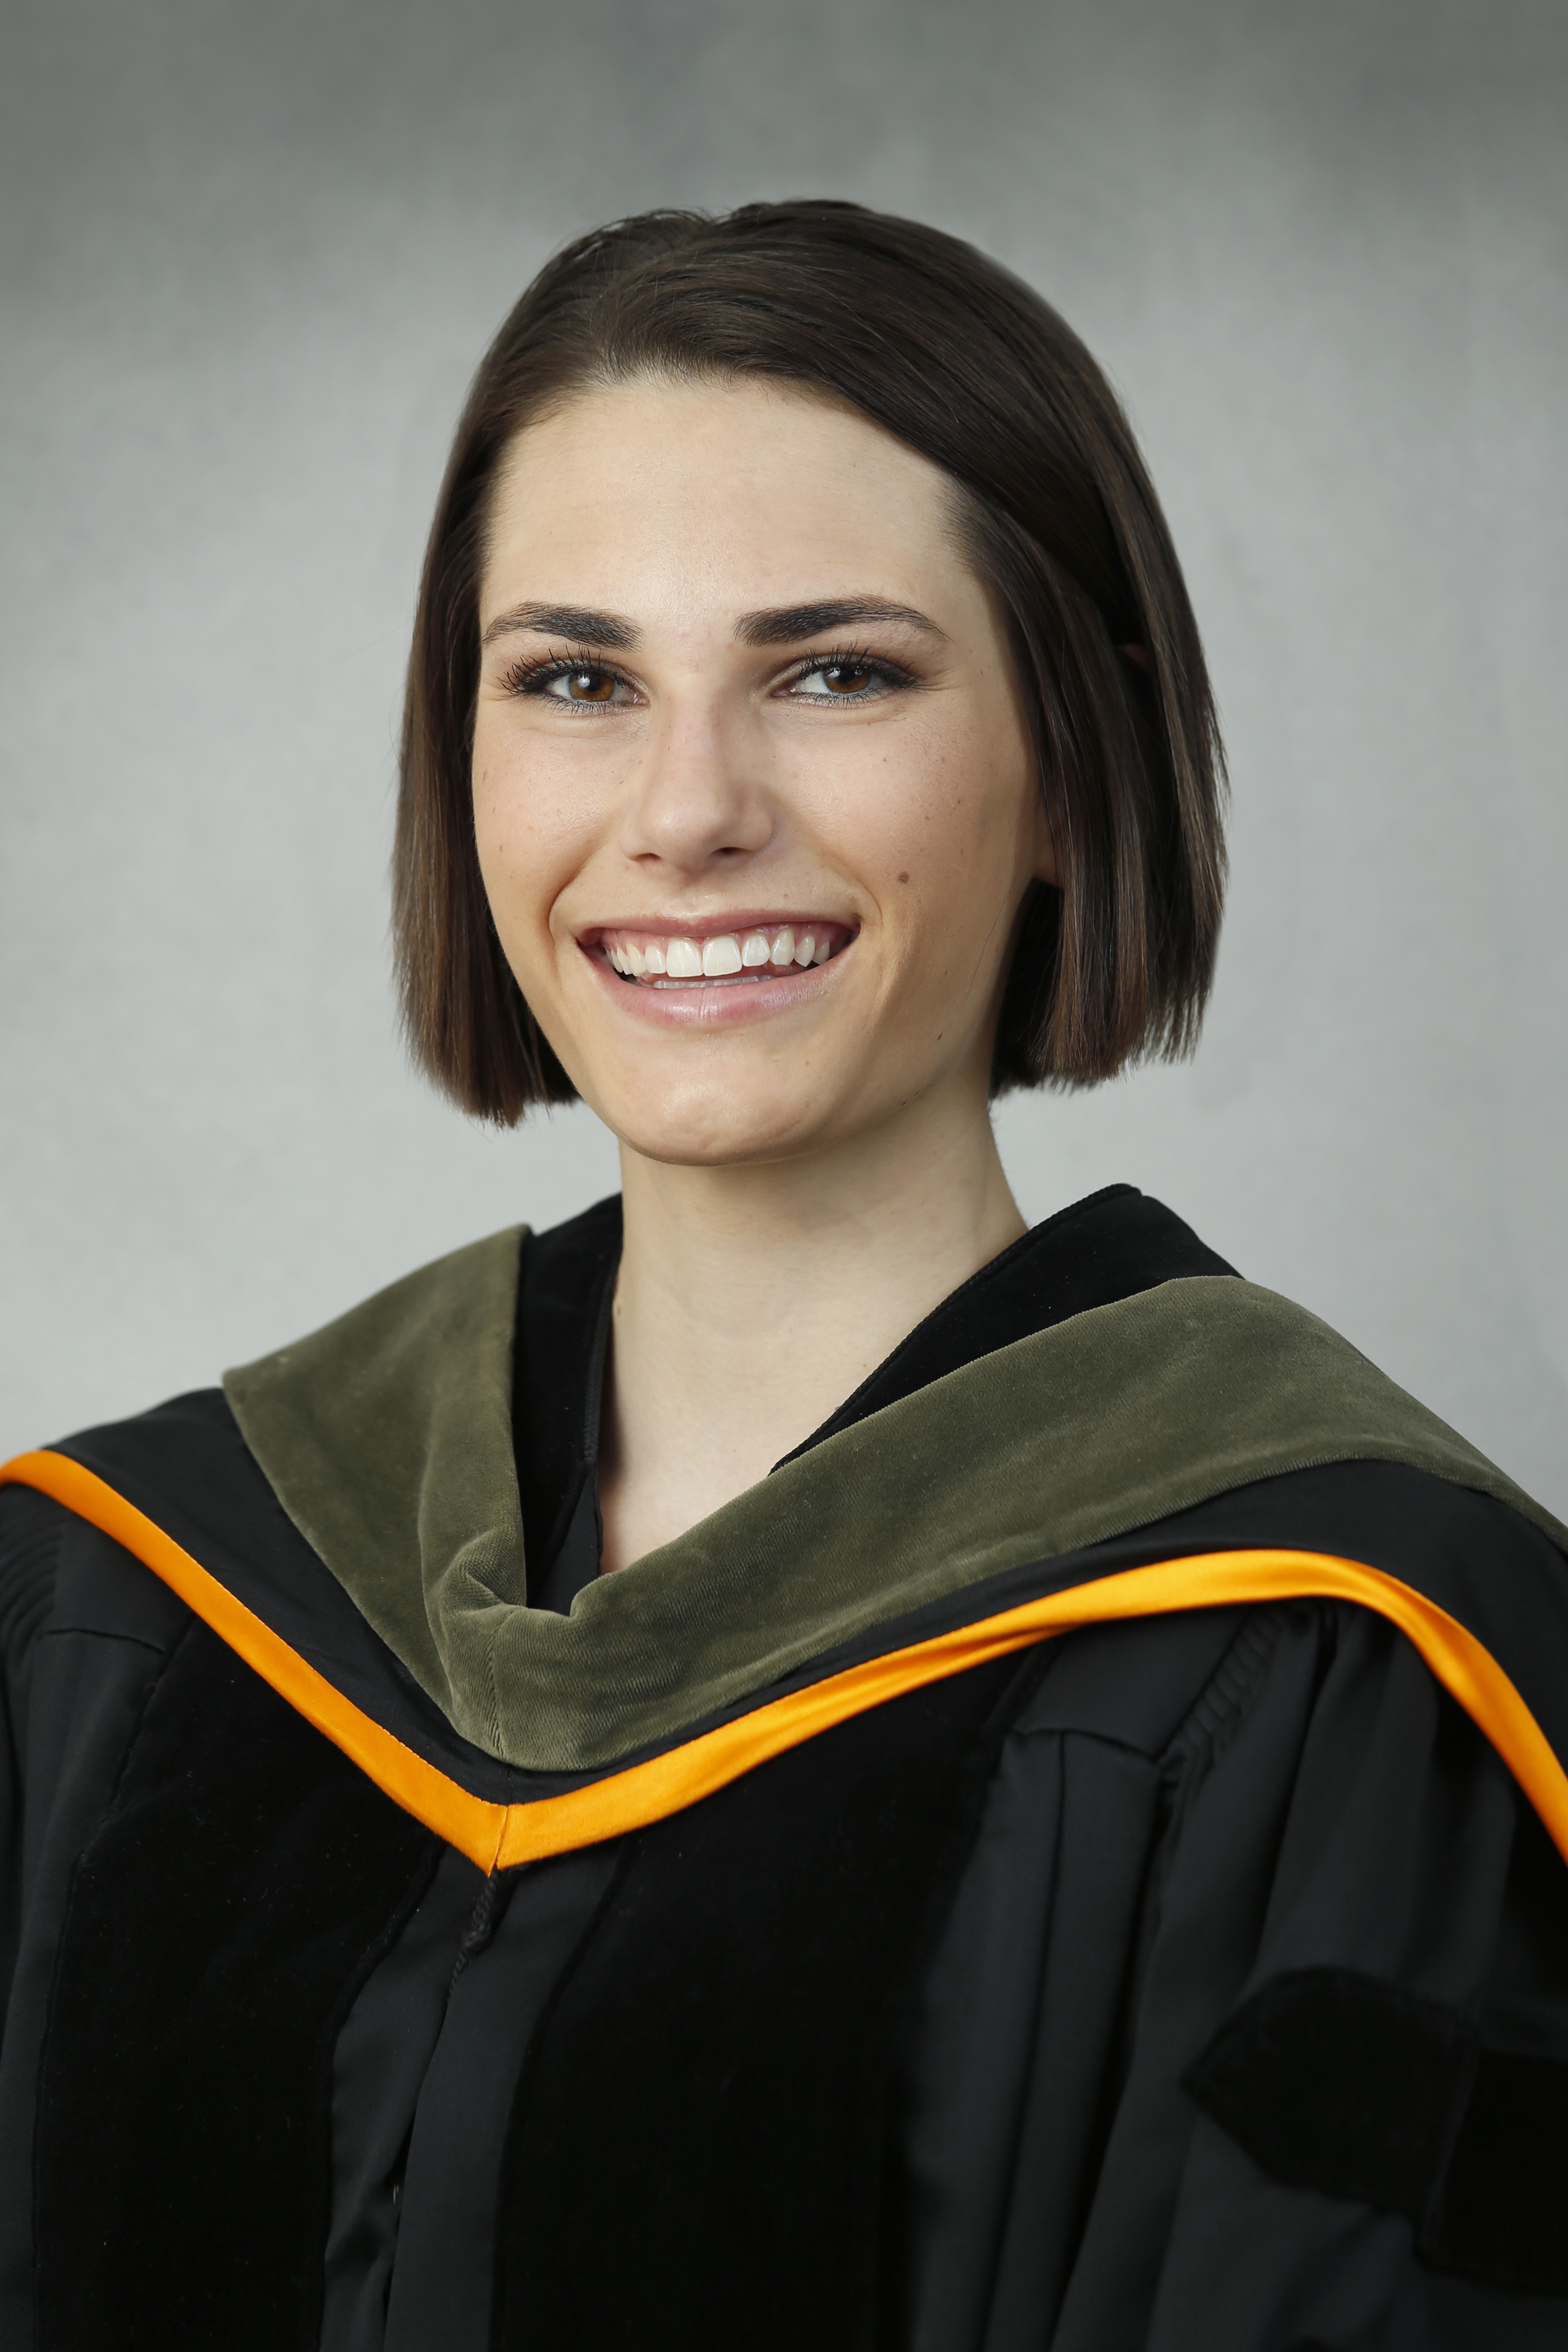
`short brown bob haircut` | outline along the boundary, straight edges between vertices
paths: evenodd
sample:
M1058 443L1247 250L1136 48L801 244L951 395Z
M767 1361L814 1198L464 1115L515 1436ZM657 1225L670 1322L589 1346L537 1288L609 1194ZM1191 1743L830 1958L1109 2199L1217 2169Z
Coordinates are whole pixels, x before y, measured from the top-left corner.
M1190 1051L1212 978L1224 891L1223 761L1200 639L1167 529L1129 425L1100 368L1062 320L1029 289L967 245L929 227L833 200L749 205L721 217L662 210L582 236L546 265L508 316L478 368L458 425L427 545L408 673L394 866L394 939L405 1030L416 1061L469 1112L509 1125L532 1103L570 1100L576 1092L506 965L483 889L475 838L470 764L480 657L478 610L492 486L517 433L572 394L650 373L686 379L754 376L822 387L948 474L968 555L1007 621L1063 885L1036 888L1025 907L996 1037L992 1088L1103 1080L1135 1056Z

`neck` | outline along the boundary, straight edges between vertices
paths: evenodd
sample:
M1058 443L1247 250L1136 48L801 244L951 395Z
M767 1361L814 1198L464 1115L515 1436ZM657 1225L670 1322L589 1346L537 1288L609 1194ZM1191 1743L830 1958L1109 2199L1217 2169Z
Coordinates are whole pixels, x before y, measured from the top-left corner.
M754 1483L819 1426L927 1313L1027 1229L1009 1189L983 1100L961 1108L916 1103L885 1127L838 1149L766 1165L714 1168L661 1165L622 1147L624 1243L614 1307L601 1461L605 1568L618 1568L677 1536Z

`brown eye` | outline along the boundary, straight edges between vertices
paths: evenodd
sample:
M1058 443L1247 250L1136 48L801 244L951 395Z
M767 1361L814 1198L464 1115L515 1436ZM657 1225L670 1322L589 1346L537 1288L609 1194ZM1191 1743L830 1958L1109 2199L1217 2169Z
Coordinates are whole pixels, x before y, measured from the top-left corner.
M915 678L889 660L868 653L863 656L849 648L818 656L796 671L786 690L790 699L802 702L847 701L875 702L915 684Z
M608 703L613 698L616 681L611 674L596 669L583 668L563 674L562 682L569 698L578 703L595 704Z

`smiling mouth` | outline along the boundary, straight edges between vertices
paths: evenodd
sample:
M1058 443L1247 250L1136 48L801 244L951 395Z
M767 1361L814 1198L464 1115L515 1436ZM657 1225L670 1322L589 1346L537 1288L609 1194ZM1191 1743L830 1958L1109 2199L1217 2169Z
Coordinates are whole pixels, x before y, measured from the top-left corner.
M851 925L821 918L787 924L763 925L700 937L641 929L604 929L594 942L609 966L627 982L665 990L681 990L707 985L747 985L828 962L856 936Z

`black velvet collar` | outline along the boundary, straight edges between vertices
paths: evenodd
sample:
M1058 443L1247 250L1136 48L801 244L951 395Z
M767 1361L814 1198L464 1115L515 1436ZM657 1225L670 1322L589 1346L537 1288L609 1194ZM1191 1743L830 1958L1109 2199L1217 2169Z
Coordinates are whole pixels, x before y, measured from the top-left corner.
M514 1425L531 1605L568 1612L574 1596L598 1574L601 1543L596 1491L600 1404L611 1307L622 1244L622 1205L617 1195L524 1244L517 1297ZM1129 1184L1104 1189L1038 1225L950 1295L905 1338L856 1391L785 1460L795 1460L825 1439L985 1355L1079 1314L1179 1278L1236 1272L1172 1213Z

